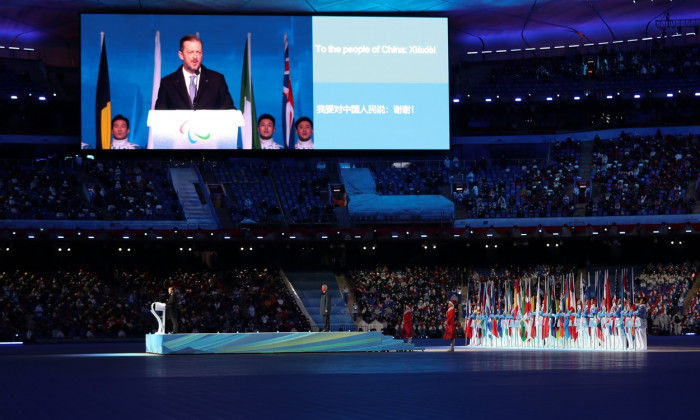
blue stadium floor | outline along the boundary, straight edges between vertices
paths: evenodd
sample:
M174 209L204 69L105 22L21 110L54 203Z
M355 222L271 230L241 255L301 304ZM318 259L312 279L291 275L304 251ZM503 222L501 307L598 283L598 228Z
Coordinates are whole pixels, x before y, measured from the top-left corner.
M389 419L436 418L442 416L456 418L583 419L698 418L700 412L698 382L700 378L700 337L650 337L648 353L615 353L560 351L499 351L459 348L453 353L445 352L445 346L429 346L422 352L166 356L145 354L143 343L112 343L0 345L0 418L145 419L199 418L208 419Z

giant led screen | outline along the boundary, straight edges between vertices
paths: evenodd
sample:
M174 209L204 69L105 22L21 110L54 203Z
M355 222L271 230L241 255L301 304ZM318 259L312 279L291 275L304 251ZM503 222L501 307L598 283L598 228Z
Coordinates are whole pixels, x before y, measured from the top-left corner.
M81 18L81 95L82 147L89 149L131 148L136 149L305 149L328 150L449 150L449 117L447 19L430 17L322 16L244 16L83 14ZM258 118L265 114L274 118L274 132L270 127L258 129ZM195 35L187 39L181 51L180 43L185 35Z

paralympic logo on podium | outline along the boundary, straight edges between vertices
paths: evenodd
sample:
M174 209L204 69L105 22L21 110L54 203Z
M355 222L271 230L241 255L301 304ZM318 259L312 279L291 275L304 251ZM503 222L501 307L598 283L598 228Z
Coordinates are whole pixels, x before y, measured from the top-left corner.
M179 130L181 134L186 134L188 141L192 144L196 144L199 140L205 141L211 138L211 133L209 129L205 127L201 127L202 124L197 124L191 121L192 120L187 120L181 125Z

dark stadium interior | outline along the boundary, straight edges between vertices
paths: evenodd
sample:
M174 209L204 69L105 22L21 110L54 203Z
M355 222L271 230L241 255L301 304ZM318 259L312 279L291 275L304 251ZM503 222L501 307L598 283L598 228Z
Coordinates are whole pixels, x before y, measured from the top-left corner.
M431 418L436 416L582 418L603 415L643 418L698 415L696 405L700 324L700 256L700 3L696 0L56 0L4 0L0 5L0 368L3 372L0 418L113 418L166 416L176 418ZM273 150L81 150L81 142L95 133L82 133L81 14L376 16L448 17L450 150ZM485 303L478 296L485 284L512 285L525 278L556 279L563 300L565 276L574 278L580 300L599 295L597 281L609 275L614 293L646 301L649 347L642 352L499 350L467 347L467 319ZM404 305L422 306L414 318L418 351L302 354L156 355L144 352L143 337L158 329L148 305L168 299L168 286L175 286L181 299L181 333L211 333L319 331L317 299L308 309L293 287L295 277L329 276L346 318L331 321L337 332L377 329L400 340ZM354 170L369 176L373 198L398 198L399 208L356 209L347 173ZM448 353L449 340L443 339L446 301L459 298L457 352ZM416 209L408 204L420 197L440 197L448 206ZM180 181L178 170L195 178ZM499 306L512 298L503 291Z

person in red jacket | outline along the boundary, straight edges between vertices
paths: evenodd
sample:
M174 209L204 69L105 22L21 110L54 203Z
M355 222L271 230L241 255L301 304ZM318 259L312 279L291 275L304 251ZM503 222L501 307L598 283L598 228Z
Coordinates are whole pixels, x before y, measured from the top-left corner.
M402 326L401 333L401 338L406 338L408 343L412 343L412 337L414 336L412 316L413 312L411 304L406 304L403 316Z
M455 317L455 307L453 301L450 300L448 303L448 308L446 314L445 326L444 339L450 340L450 349L447 351L454 352L454 344L456 336Z

